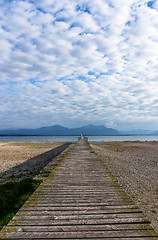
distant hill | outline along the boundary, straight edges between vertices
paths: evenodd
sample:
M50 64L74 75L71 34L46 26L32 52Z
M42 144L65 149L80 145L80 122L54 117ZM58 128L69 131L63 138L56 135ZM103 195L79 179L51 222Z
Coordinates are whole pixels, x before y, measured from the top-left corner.
M154 131L152 135L158 136L158 131L155 131L155 133Z
M146 135L158 135L158 130L157 133L157 134L156 133L156 132L155 132L151 130L147 130L137 129L138 130L133 130L123 131L119 132L123 135L142 135L146 136L144 135L148 136Z
M13 129L7 130L0 130L0 135L9 136L27 136L31 135L38 136L69 136L67 135L74 136L82 135L91 136L105 136L116 135L120 135L120 134L117 130L103 126L99 126L91 125L85 126L78 128L66 128L59 125L53 125L55 126L36 128L38 129L23 129L11 130Z
M112 135L120 135L120 134L117 130L103 126L87 125L89 126L82 126L84 127L70 129L72 135L81 135L81 134L90 136L91 135L95 136L99 135L97 136Z

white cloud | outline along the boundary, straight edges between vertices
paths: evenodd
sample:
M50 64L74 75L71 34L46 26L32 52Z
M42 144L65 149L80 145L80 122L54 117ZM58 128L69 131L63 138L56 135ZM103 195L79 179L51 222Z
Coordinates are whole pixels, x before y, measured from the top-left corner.
M0 51L1 55L0 62L1 89L2 95L0 112L2 117L0 128L12 126L14 121L14 127L33 127L58 123L69 126L81 123L107 123L111 126L121 126L121 121L133 123L144 121L154 123L153 127L158 128L155 120L157 116L158 76L158 60L157 56L158 48L158 21L157 0L152 8L147 6L148 1L124 0L97 0L81 0L77 1L63 0L48 0L28 1L15 1L1 2L0 19Z

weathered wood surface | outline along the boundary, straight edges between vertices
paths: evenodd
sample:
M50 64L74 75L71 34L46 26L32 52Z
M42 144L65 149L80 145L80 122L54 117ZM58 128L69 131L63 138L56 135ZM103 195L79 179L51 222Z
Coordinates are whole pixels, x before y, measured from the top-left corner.
M115 179L91 150L89 146L84 139L81 139L67 157L62 165L56 174L52 173L40 186L14 217L6 227L4 227L0 233L0 239L50 239L103 239L113 239L118 240L123 239L127 240L158 239L158 234L152 228L149 222L139 209L129 197L121 188Z

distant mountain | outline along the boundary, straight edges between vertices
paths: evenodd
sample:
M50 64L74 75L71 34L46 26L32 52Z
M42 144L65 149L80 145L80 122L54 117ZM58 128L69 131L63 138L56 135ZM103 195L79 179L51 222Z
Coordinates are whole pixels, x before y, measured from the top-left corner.
M155 131L155 133L154 131L152 135L158 136L158 131Z
M82 134L88 136L92 135L95 136L113 135L120 135L120 133L116 130L111 128L107 128L104 126L99 126L91 125L87 125L89 126L85 126L78 128L74 128L70 129L71 133L70 135L80 135Z
M121 131L122 136L123 135L154 135L154 132L152 130L148 130L136 129L138 130L135 130Z
M54 126L38 128L36 129L23 129L11 130L13 129L7 130L0 130L0 135L9 136L27 136L31 135L40 136L65 136L69 135L74 136L83 135L90 136L105 136L116 135L120 135L120 134L117 130L103 126L99 126L91 125L85 126L78 128L66 128L59 125L54 125Z

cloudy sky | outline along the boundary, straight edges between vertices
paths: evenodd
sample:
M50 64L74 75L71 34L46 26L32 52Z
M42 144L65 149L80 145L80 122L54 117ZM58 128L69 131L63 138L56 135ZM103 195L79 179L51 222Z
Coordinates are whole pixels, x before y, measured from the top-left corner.
M120 130L137 129L145 129L158 130L158 1L138 0L37 0L0 0L0 129L13 128L33 128L58 124L68 127L75 127L89 124L104 125Z

